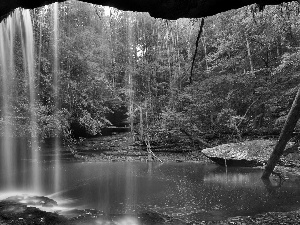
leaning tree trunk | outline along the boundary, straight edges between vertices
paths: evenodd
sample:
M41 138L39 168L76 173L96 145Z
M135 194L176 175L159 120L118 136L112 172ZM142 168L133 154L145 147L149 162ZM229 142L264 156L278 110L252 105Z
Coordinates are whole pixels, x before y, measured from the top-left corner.
M300 87L299 89L293 103L285 123L283 128L282 128L280 136L278 141L269 159L262 176L263 179L269 179L270 174L272 173L276 165L280 158L283 153L287 143L291 138L293 132L297 122L300 116Z

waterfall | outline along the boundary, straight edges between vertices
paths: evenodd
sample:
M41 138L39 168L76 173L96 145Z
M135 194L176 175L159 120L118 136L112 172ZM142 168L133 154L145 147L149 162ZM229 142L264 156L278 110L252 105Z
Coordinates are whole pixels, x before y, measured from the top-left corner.
M28 110L30 119L29 127L31 155L32 162L31 171L31 178L25 182L27 182L32 190L38 192L41 188L41 181L40 156L38 140L38 129L36 111L35 75L35 65L34 42L33 27L31 19L30 11L28 10L17 8L14 13L3 21L0 25L0 73L2 85L1 118L1 134L2 138L1 151L1 158L0 160L2 173L6 174L4 182L9 189L13 188L17 178L16 178L14 170L18 169L17 160L18 154L16 153L14 136L15 138L18 127L14 125L17 125L14 105L16 96L14 96L17 88L15 78L15 63L18 59L23 61L23 66L22 77L24 77L24 82L28 87ZM17 35L19 35L23 59L21 59L20 56L15 54L15 40Z
M40 162L40 158L38 140L37 126L36 107L35 79L35 67L34 46L33 31L31 19L29 10L21 10L22 16L20 17L24 19L22 21L24 26L21 26L22 32L22 49L24 57L24 67L28 77L29 91L30 120L31 146L31 152L33 161L32 168L32 183L34 191L40 191L41 187L41 183L40 172L41 172L39 164Z
M59 68L58 53L58 49L59 27L59 17L58 4L57 2L53 4L53 14L54 30L53 40L54 62L53 71L54 77L53 81L54 91L54 96L56 116L58 116L59 108L60 108L59 99ZM60 180L60 145L61 147L60 140L60 133L58 129L56 130L55 139L55 161L54 182L54 189L56 192L59 190Z
M0 24L0 72L2 85L1 86L1 92L2 96L1 103L1 133L2 137L1 144L1 169L4 173L4 181L9 189L14 185L14 179L13 175L14 165L15 150L11 141L12 133L13 115L11 106L10 102L12 97L11 95L12 83L14 75L14 62L13 45L15 26L15 15L13 15L8 17L5 21Z

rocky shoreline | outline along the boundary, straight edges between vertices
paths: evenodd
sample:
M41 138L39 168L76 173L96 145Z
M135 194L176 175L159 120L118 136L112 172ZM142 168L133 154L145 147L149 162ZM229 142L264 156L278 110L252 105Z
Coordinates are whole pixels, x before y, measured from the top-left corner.
M75 160L85 161L92 162L98 162L107 161L111 162L120 161L139 161L144 162L149 161L148 153L147 152L147 148L144 144L137 141L132 140L128 133L121 134L112 136L106 136L99 138L91 138L83 141L74 148L72 149ZM210 162L210 160L202 154L198 147L190 143L189 139L188 141L181 141L174 143L162 143L156 144L151 146L151 149L157 158L152 159L155 161L159 159L159 161L166 162L172 161L181 162Z
M103 224L110 225L127 224L126 220L133 222L134 225L139 224L151 225L152 224L175 224L182 225L187 224L182 221L155 212L147 211L142 212L136 215L108 215L104 214L100 211L94 209L72 210L75 216L68 218L59 214L59 211L55 212L50 212L47 210L41 210L46 208L50 209L58 204L55 201L49 198L42 196L31 196L24 195L20 196L12 196L1 201L0 202L0 225L27 225L31 224L38 225L92 225Z
M267 161L269 156L271 153L276 142L275 140L261 139L257 139L238 143L232 143L219 145L211 148L202 149L188 141L180 141L174 144L166 144L154 145L151 149L157 158L151 159L154 161L169 162L184 162L207 163L214 163L210 158L214 156L217 157L224 157L225 152L227 160L228 159L252 161L257 161L249 166L263 168ZM128 133L120 135L91 139L82 142L73 149L74 160L90 162L107 162L130 161L138 161L145 162L149 161L148 154L145 146L128 138ZM281 158L280 164L276 167L276 171L286 174L300 175L300 155L298 151L287 154Z
M186 222L173 218L169 216L150 211L145 211L133 216L134 215L106 215L94 209L76 210L77 216L69 218L59 215L59 212L52 212L44 211L39 208L42 204L50 204L46 207L53 208L53 200L46 197L38 196L26 196L26 199L31 199L27 203L19 200L24 199L24 196L13 196L0 202L0 225L26 225L30 224L41 225L94 225L98 224L115 225L123 224L144 225L214 225L218 224L223 225L233 225L278 224L298 224L300 220L300 210L297 210L289 212L271 212L250 216L244 216L232 217L225 220L217 221L194 221L186 223ZM121 223L126 220L131 223Z

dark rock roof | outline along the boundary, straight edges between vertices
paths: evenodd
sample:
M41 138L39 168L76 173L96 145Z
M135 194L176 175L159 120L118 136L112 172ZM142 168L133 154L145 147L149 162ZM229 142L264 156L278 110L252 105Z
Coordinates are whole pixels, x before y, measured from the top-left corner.
M197 18L209 16L232 9L238 8L256 3L261 7L258 8L263 8L264 5L274 4L280 4L284 2L291 2L291 0L226 0L228 1L220 0L83 0L87 2L100 5L112 6L122 10L145 12L149 12L151 16L166 19L176 19L185 17L188 18ZM17 7L30 8L32 9L55 2L62 2L65 0L2 0L0 3L0 21L4 18Z

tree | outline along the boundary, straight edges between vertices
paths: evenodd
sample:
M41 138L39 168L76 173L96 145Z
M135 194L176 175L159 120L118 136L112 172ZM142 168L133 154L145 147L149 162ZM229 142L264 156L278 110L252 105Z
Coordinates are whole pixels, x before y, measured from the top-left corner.
M278 141L274 148L274 149L269 159L262 176L263 179L268 179L271 174L284 151L287 143L291 138L296 124L300 117L300 89L299 89L295 98L292 106L289 113L284 126L282 130Z

